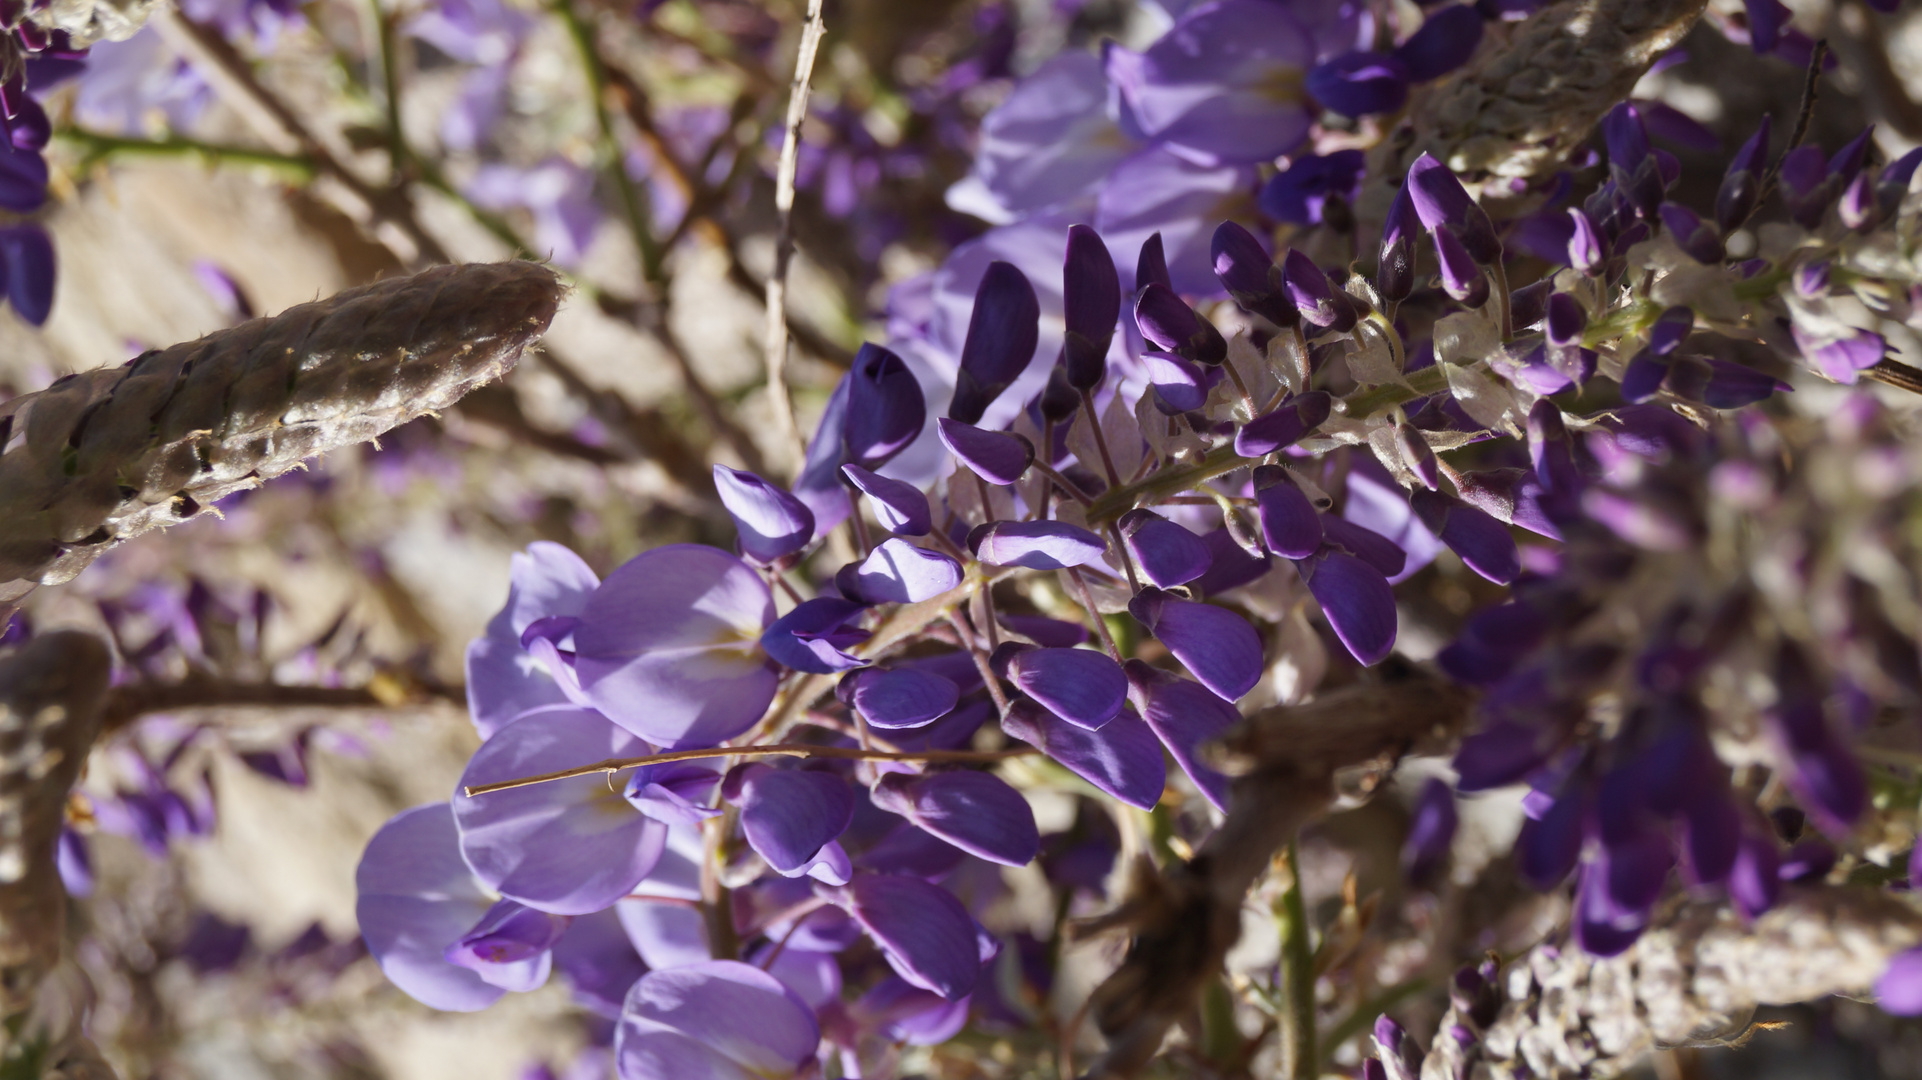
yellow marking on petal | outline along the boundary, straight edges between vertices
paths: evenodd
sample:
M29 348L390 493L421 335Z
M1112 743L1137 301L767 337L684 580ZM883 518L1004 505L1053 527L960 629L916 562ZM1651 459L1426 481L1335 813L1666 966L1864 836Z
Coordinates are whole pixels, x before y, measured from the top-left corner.
M1290 65L1279 65L1265 71L1252 87L1256 94L1282 104L1299 104L1305 100L1305 73L1301 68Z

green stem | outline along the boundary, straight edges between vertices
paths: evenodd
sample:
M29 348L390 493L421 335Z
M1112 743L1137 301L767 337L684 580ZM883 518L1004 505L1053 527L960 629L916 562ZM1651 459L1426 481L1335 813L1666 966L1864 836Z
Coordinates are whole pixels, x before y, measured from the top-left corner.
M1291 839L1286 849L1286 864L1291 880L1281 897L1276 915L1281 933L1282 962L1286 985L1286 1009L1279 1019L1285 1060L1292 1063L1289 1073L1291 1080L1314 1080L1318 1072L1315 989L1311 935L1302 891L1297 841Z
M402 127L399 78L393 18L381 8L380 0L369 0L369 13L373 23L383 86L384 107L392 180L397 186L403 183L411 156Z
M292 155L245 147L207 142L173 135L162 139L143 139L111 135L80 128L64 128L55 132L54 140L80 148L82 169L108 157L140 155L162 157L196 156L203 158L211 165L230 163L269 168L285 172L301 180L313 179L318 170L315 162L304 155Z
M1324 1066L1332 1065L1331 1057L1346 1042L1369 1031L1377 1018L1398 1003L1427 989L1429 984L1426 979L1414 978L1385 989L1374 997L1362 1002L1346 1017L1332 1028L1322 1040L1322 1062Z
M627 174L613 117L607 106L608 77L599 54L595 30L569 0L557 0L555 8L574 42L582 63L598 128L597 157L609 180L619 193L629 230L640 256L644 281L652 288L664 283L665 253L652 234L645 197Z

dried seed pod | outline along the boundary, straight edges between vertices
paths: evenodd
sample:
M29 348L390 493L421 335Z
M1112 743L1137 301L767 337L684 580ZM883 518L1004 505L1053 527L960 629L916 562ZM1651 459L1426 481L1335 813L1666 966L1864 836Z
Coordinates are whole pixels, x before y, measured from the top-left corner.
M123 366L69 375L44 390L0 404L0 610L38 584L62 584L111 546L147 530L185 520L231 492L249 488L327 450L371 439L405 422L451 405L471 390L504 374L551 322L564 290L553 271L529 261L442 267L357 288L134 359Z
M100 41L123 41L129 39L145 25L151 15L161 7L160 0L52 0L43 6L37 5L26 14L26 20L43 31L65 31L75 46L86 47Z

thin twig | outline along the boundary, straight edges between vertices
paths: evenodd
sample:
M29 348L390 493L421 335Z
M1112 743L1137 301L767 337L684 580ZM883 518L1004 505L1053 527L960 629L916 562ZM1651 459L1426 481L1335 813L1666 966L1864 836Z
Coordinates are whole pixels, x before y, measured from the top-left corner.
M1885 358L1861 372L1864 377L1917 394L1922 394L1922 370L1895 360Z
M821 0L809 0L806 19L802 30L786 116L783 143L776 174L775 203L777 222L773 270L766 283L765 361L768 392L773 405L779 437L797 474L805 458L805 448L798 430L785 374L789 347L786 310L786 283L793 249L792 216L801 129L806 116L812 70L825 31Z
M933 750L908 753L844 747L801 744L770 744L739 747L725 747L672 751L642 757L609 759L595 763L527 777L463 787L463 793L469 797L594 774L607 774L658 763L724 756L736 757L767 756L958 763L985 763L1036 753L1032 748L990 752Z

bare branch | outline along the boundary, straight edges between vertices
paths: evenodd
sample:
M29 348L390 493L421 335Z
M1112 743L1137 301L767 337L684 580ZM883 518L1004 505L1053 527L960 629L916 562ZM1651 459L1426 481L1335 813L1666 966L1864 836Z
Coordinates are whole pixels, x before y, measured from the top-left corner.
M812 71L824 31L821 0L809 0L806 19L801 33L776 178L775 203L777 226L773 269L766 283L765 357L767 384L783 447L791 456L792 472L799 473L806 450L796 423L786 379L788 340L786 285L793 246L792 217L801 128L806 117Z
M848 747L805 744L771 744L735 747L726 746L665 752L641 757L608 759L600 762L527 777L463 787L463 793L469 797L588 775L615 773L630 768L675 761L721 757L788 756L792 757L954 763L984 763L1031 755L1039 752L1029 747L1000 751L935 750L915 752L887 751Z

